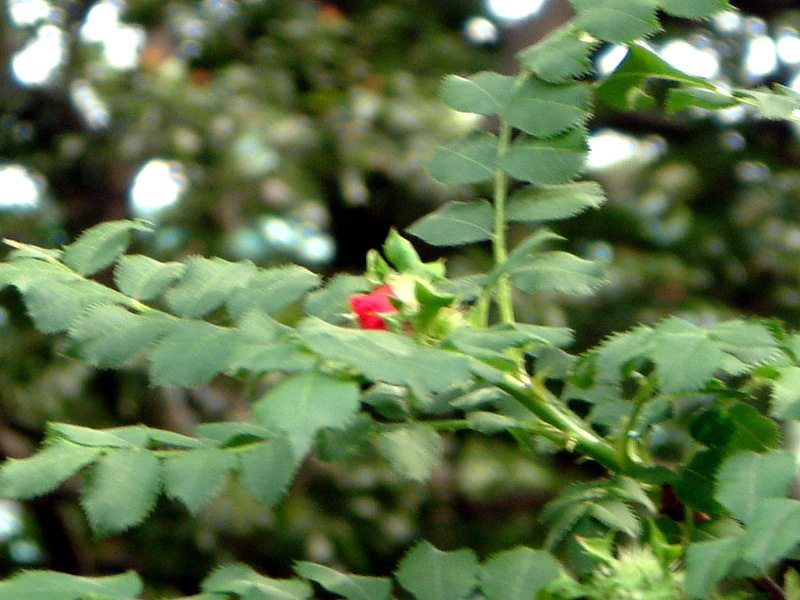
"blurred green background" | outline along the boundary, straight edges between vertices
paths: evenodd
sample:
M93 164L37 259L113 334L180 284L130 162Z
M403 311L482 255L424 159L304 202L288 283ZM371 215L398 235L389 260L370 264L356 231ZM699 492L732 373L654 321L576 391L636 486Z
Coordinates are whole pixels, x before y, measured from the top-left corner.
M489 190L439 185L426 174L425 161L435 147L482 123L445 107L436 97L442 75L492 69L514 73L514 55L571 16L567 0L199 0L0 0L0 230L3 236L51 246L66 242L93 223L129 216L153 220L156 233L137 240L137 250L166 261L197 253L271 265L294 261L327 275L362 269L365 251L380 245L390 226L401 228L448 200L476 198ZM675 313L702 323L737 314L776 316L796 327L800 322L800 189L798 130L787 124L758 120L744 108L710 112L617 114L597 106L587 175L600 181L610 197L607 207L561 226L574 253L608 261L609 283L591 299L548 295L516 298L521 319L577 328L576 353L618 329ZM74 484L33 503L0 502L0 572L34 566L92 575L136 567L157 593L192 593L198 581L217 563L242 559L268 575L286 575L293 560L310 559L361 573L388 573L409 543L422 535L441 547L470 546L483 553L540 539L536 510L569 479L593 476L562 453L521 454L510 442L464 435L448 440L448 459L427 486L404 482L374 456L356 455L330 462L324 454L308 460L286 501L273 511L255 505L234 484L195 520L176 504L163 501L148 522L126 535L92 541L75 499ZM46 421L65 421L100 427L141 422L190 434L195 423L246 417L248 404L237 383L222 379L198 390L153 390L136 367L122 373L96 372L64 356L61 342L34 332L13 290L0 292L0 453L7 457L26 457L41 440ZM778 81L800 91L800 15L790 0L752 1L703 24L671 21L652 45L674 65L725 84L750 87ZM480 248L448 254L453 273L484 270L490 256ZM601 77L621 61L619 48L602 47L594 58Z

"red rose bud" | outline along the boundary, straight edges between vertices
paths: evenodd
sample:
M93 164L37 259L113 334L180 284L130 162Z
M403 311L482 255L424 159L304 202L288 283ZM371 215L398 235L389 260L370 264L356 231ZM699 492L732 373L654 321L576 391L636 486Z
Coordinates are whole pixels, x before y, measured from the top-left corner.
M393 305L389 299L391 297L396 297L391 287L387 285L376 289L372 292L368 294L359 294L351 296L349 301L351 309L355 312L358 317L361 328L366 329L388 330L385 320L378 314L383 313L395 313L399 310Z

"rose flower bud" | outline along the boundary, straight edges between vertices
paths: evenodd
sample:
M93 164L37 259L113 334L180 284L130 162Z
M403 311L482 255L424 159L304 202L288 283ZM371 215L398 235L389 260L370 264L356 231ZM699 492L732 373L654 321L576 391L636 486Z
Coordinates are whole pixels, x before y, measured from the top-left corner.
M380 316L380 313L397 313L398 309L392 304L389 298L396 296L390 286L385 285L368 294L359 294L351 296L349 301L351 309L355 312L358 317L361 328L366 329L388 330L385 320Z

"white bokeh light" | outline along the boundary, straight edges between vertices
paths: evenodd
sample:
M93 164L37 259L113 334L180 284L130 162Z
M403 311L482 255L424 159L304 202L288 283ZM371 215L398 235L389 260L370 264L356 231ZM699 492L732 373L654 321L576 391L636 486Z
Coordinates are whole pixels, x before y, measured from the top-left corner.
M800 63L800 37L796 31L782 33L778 37L776 43L776 48L778 56L782 62L786 64L795 65Z
M595 62L599 75L604 76L608 75L614 71L622 62L628 54L627 46L615 44L603 49L596 57Z
M9 0L8 5L8 10L11 21L16 25L21 27L34 25L40 21L47 19L51 16L53 9L49 3L45 0Z
M546 0L487 0L487 7L489 12L498 19L510 21L521 20L529 17L539 12L545 4Z
M64 35L63 31L54 25L43 25L21 50L14 55L11 62L12 70L14 75L20 83L33 86L46 84L51 82L57 71L64 61L66 53Z
M778 57L775 43L772 38L766 35L759 35L750 39L747 45L745 56L743 69L748 77L759 78L769 75L778 69Z
M27 212L37 209L41 204L44 185L42 178L21 165L15 164L0 165L0 210L15 210Z
M188 180L183 166L179 162L160 159L153 159L146 163L135 176L130 191L131 210L134 215L141 218L152 218L175 204L184 193L188 185Z
M710 48L698 48L684 40L674 39L665 44L658 53L663 59L674 67L688 74L706 78L714 78L719 74L720 64L717 52Z
M108 65L119 70L129 70L138 66L140 54L145 40L145 31L140 27L119 22L123 4L115 0L101 0L91 7L80 30L80 37L84 42L101 44L103 48L103 56Z
M611 129L600 129L589 136L589 155L587 161L587 168L591 171L601 171L626 161L636 155L639 149L639 145L636 138L618 132Z

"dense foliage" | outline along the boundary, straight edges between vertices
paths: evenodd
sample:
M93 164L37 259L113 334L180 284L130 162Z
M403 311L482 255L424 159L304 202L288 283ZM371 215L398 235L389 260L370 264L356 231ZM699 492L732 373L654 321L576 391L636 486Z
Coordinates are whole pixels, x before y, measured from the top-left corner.
M197 514L233 480L265 507L278 503L309 453L332 463L375 453L395 472L411 481L428 482L446 451L444 437L461 431L512 439L531 461L558 447L596 465L600 476L565 487L539 515L548 530L541 549L520 546L483 557L468 549L443 551L424 541L412 545L393 574L396 584L420 600L458 600L479 592L489 600L528 598L564 599L757 597L764 592L792 598L800 583L785 561L794 558L800 541L800 503L789 495L796 473L795 455L781 447L780 424L799 415L800 337L776 320L740 318L701 324L674 316L615 334L576 357L566 351L574 336L567 328L519 322L514 298L545 293L590 294L604 283L604 264L559 249L551 224L602 206L606 195L594 181L578 181L588 150L586 125L597 102L619 110L751 107L766 120L798 120L800 97L787 87L728 89L670 66L640 40L660 30L659 10L674 17L703 19L729 7L724 0L571 0L577 16L520 55L521 73L512 77L490 71L444 78L441 98L454 110L497 118L496 132L477 130L433 153L428 171L443 184L487 184L492 200L452 201L413 224L406 233L435 247L491 246L493 262L485 271L449 276L445 260L424 261L407 238L392 230L380 251L369 251L364 275L339 274L327 280L301 266L259 267L253 262L191 256L181 261L162 261L128 251L133 238L148 235L150 225L140 220L111 221L92 228L59 250L8 240L12 250L0 267L0 284L18 289L37 330L64 336L64 352L100 369L118 369L144 361L151 385L168 388L197 387L223 375L246 383L250 402L241 419L199 424L190 435L143 425L101 428L51 422L42 448L30 458L6 461L0 470L0 494L8 498L35 499L77 477L83 510L95 534L105 537L141 524L163 494ZM290 578L265 577L240 564L219 567L204 580L195 598L311 598L316 586L343 598L383 600L393 595L394 583L387 578L345 574L319 564L299 561ZM91 579L45 571L21 573L0 584L0 598L136 598L142 593L142 581L133 573ZM611 75L596 81L591 56L602 41L627 46L627 56ZM526 231L514 245L506 238L511 224Z

